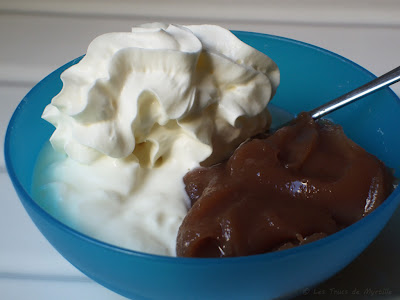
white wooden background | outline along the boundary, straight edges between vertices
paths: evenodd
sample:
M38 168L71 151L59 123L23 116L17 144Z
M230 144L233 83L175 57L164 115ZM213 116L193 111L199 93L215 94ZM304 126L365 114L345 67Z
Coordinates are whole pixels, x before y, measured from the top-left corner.
M314 44L338 53L352 60L378 75L400 65L400 1L396 0L228 0L169 0L142 0L138 1L118 0L111 1L101 0L0 0L0 219L0 300L39 299L80 299L119 300L123 298L92 282L63 259L47 242L36 229L22 208L5 171L3 155L3 138L8 121L16 106L26 93L41 79L57 67L84 53L89 42L97 35L113 31L129 31L132 25L155 21L184 24L215 23L231 29L263 32L292 38ZM317 288L325 292L325 296L310 295L301 299L336 299L335 292L346 291L350 294L355 287L363 292L367 288L374 290L388 289L393 295L386 295L384 299L400 299L400 244L398 237L400 233L400 212L399 210L379 238L353 264ZM400 96L400 83L392 89ZM348 299L356 298L349 294Z

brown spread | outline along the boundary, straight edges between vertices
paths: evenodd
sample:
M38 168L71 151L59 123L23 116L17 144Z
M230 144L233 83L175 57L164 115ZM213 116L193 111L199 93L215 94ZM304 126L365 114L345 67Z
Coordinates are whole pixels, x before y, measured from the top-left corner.
M273 134L255 138L241 145L227 161L208 168L197 168L188 173L184 178L187 193L191 199L192 205L179 230L177 240L177 255L189 257L219 257L242 256L263 253L292 247L312 241L333 233L355 222L376 208L393 190L393 176L383 163L346 137L340 126L325 122L314 122L307 113L302 113L291 126L284 127Z

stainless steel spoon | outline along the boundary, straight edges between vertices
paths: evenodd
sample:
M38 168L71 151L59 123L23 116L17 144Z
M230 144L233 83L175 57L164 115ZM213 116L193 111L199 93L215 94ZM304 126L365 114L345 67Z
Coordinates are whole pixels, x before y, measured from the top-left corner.
M399 81L400 81L400 67L397 67L381 76L360 87L341 96L318 107L308 112L314 120L318 119L338 109L356 101L376 91ZM274 131L289 124L291 121L283 123L277 127L272 129Z

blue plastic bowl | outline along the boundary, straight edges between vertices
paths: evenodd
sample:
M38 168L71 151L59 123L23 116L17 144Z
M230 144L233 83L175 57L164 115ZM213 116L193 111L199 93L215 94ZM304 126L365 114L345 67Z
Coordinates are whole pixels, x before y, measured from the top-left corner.
M62 88L60 73L80 60L78 59L63 66L44 79L30 91L17 108L9 124L5 142L5 156L8 172L22 203L36 225L53 246L70 262L88 276L111 290L133 299L268 299L293 295L330 277L348 264L366 248L382 229L400 202L400 189L396 190L378 209L360 221L337 233L310 244L287 250L255 256L220 259L191 259L156 256L123 249L95 240L64 225L47 213L32 200L30 194L33 168L41 147L50 136L54 128L40 118L43 109ZM244 32L234 32L240 39L267 54L278 63L281 71L281 84L272 103L294 113L313 108L374 78L372 74L348 60L328 51L301 42L263 34ZM398 133L400 126L400 100L390 89L385 89L357 103L331 114L329 118L342 125L348 136L384 161L399 174L400 160L400 141Z

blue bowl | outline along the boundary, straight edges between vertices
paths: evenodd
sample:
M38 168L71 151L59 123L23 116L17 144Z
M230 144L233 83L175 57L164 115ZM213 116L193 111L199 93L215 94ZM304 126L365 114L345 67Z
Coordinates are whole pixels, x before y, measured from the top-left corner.
M40 149L49 138L54 128L40 118L43 109L62 88L60 73L80 60L76 59L55 71L34 87L26 96L17 108L8 127L5 143L5 156L8 172L23 205L36 225L52 245L70 262L88 276L111 290L133 299L268 299L293 295L330 277L348 264L366 248L386 224L400 201L400 190L396 189L388 199L370 215L340 232L310 244L282 251L253 256L221 259L193 259L156 256L124 249L98 241L66 226L55 219L34 202L30 195L33 169ZM328 51L301 42L263 34L244 32L234 32L240 39L267 54L276 61L281 71L281 84L272 103L294 114L304 110L309 110L374 78L372 74L348 60ZM400 124L400 100L390 89L385 89L337 112L331 114L329 118L343 126L347 135L396 170L399 176L400 158L400 140L397 135Z

